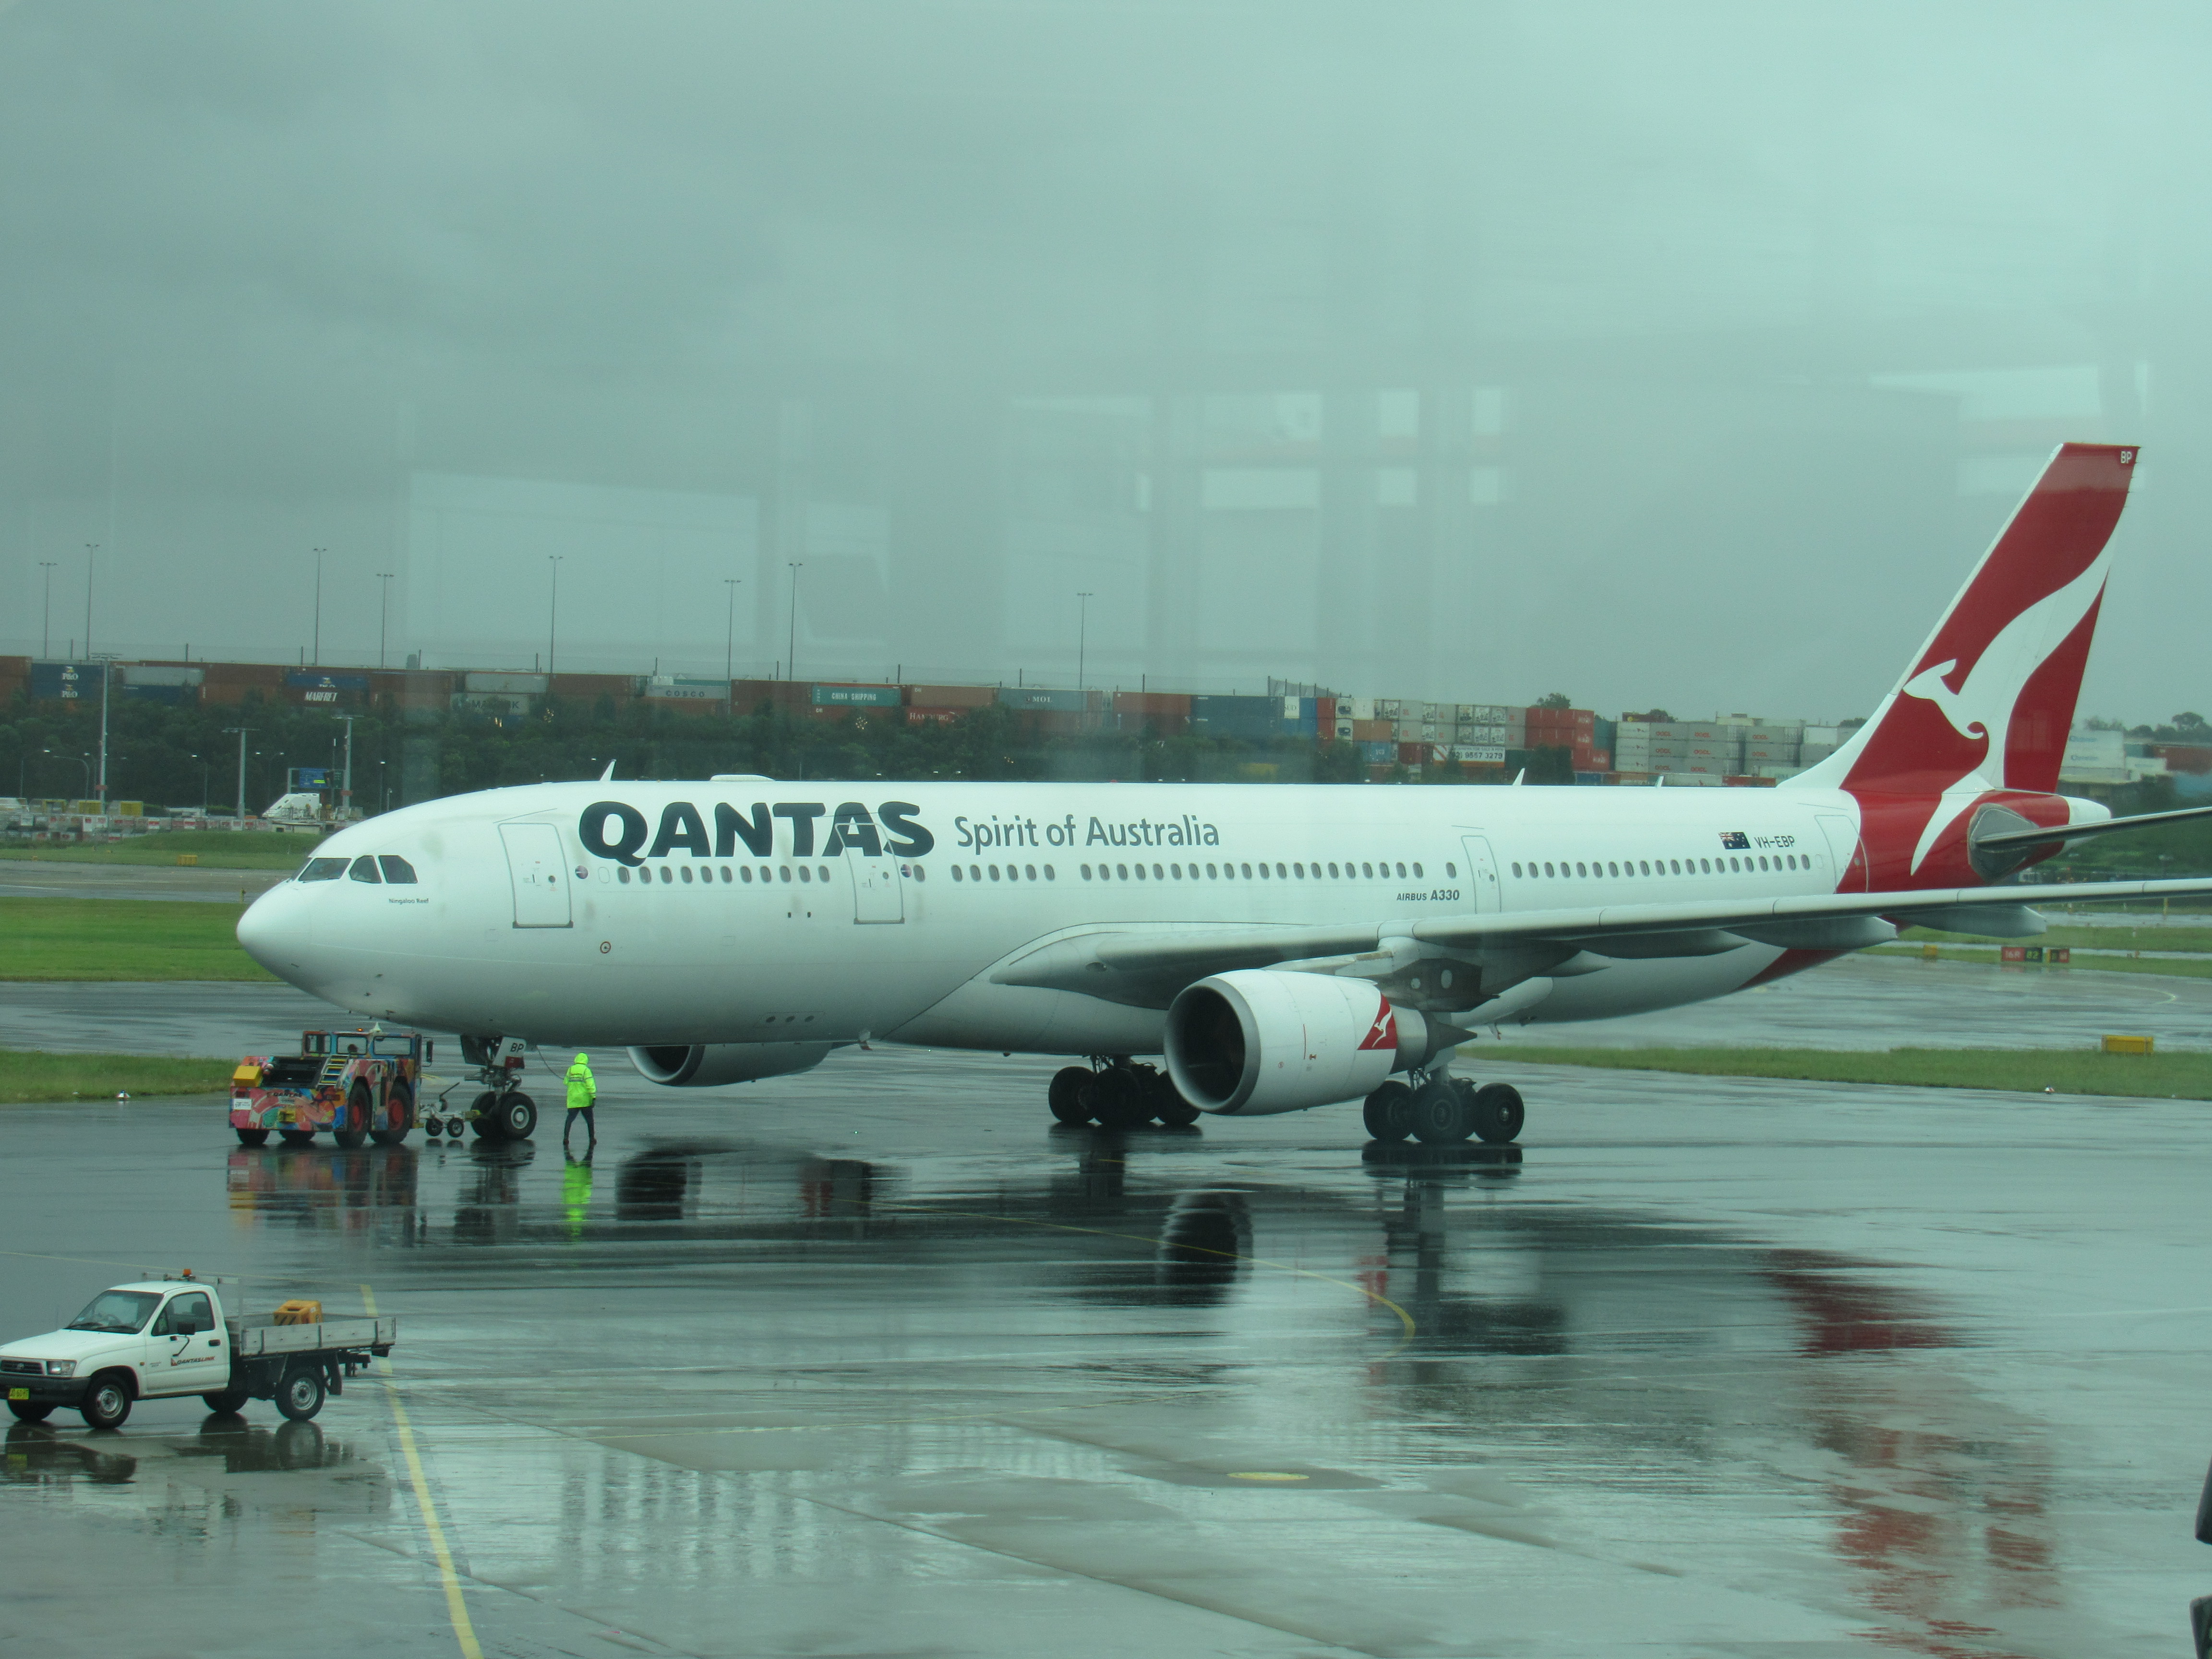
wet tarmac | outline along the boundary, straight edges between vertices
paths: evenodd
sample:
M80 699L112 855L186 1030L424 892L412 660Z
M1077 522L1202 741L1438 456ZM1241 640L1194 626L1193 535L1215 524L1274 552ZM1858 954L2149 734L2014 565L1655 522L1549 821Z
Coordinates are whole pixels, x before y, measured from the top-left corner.
M499 1654L2085 1656L2185 1652L2187 1601L2212 1585L2212 1555L2188 1536L2211 1433L2202 1405L2212 1323L2202 1197L2212 1108L1520 1068L1531 1120L1519 1152L1364 1148L1349 1109L1116 1137L1046 1123L1038 1063L876 1051L750 1091L671 1097L605 1068L601 1139L589 1167L563 1160L555 1124L519 1147L239 1149L207 1103L0 1110L1 1331L45 1329L105 1283L158 1267L229 1275L252 1306L299 1294L400 1316L392 1378L360 1377L310 1426L148 1401L119 1433L91 1435L70 1417L6 1438L0 1631L25 1653L450 1654Z

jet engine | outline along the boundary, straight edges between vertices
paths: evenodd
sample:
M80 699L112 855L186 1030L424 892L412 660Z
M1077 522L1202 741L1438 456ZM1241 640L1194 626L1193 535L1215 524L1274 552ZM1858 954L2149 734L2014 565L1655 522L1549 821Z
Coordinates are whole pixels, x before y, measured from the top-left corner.
M1170 1074L1183 1100L1206 1112L1252 1115L1283 1113L1364 1097L1395 1071L1423 1064L1431 1057L1431 1029L1418 1011L1395 1007L1370 981L1296 971L1245 969L1210 976L1182 989L1167 1012L1164 1048Z
M815 1066L837 1044L830 1042L763 1042L706 1045L633 1047L627 1051L635 1067L647 1081L671 1087L708 1087L747 1082L805 1071Z

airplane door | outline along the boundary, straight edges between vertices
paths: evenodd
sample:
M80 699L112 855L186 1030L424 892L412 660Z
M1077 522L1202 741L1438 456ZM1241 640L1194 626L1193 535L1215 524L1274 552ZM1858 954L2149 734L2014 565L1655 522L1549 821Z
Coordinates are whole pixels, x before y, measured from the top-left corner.
M848 848L845 856L854 890L855 924L903 922L902 881L897 862L885 857L868 855L857 849Z
M1818 820L1833 862L1832 866L1838 890L1844 890L1846 878L1850 875L1859 843L1859 832L1856 825L1846 816L1822 814ZM1853 887L1863 891L1867 886L1865 868L1862 866Z
M551 824L523 823L499 825L509 866L514 902L514 927L570 927L572 918L565 854L557 829Z
M1497 866L1486 837L1467 835L1462 838L1467 860L1468 879L1464 888L1472 908L1480 912L1497 912L1502 908L1501 890Z

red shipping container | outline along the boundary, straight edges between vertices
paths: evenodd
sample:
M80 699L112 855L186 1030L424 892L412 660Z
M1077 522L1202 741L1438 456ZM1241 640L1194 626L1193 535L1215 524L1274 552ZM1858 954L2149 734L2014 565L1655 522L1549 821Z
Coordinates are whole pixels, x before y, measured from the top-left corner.
M938 709L963 709L990 705L996 700L997 688L986 686L934 685L914 684L904 688L908 705Z
M953 725L970 711L965 708L936 708L909 706L905 712L908 726Z
M1397 744L1398 763L1401 765L1416 766L1425 764L1428 760L1431 745L1419 742L1401 742Z
M1395 740L1395 721L1386 719L1352 720L1352 740L1366 741L1384 742Z
M1115 713L1188 717L1192 697L1188 694L1139 692L1116 692L1112 700Z

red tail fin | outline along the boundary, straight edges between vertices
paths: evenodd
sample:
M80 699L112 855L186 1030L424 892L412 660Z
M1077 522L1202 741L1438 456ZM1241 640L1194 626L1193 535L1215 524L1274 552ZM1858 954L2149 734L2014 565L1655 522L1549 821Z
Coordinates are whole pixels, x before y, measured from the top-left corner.
M2133 447L2069 444L2060 447L1876 714L1841 751L1794 781L1802 785L1844 788L1863 799L1868 794L1924 796L1930 804L1978 781L1981 789L2054 790L2107 574L2106 545L2124 504L2138 451Z

